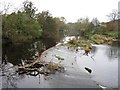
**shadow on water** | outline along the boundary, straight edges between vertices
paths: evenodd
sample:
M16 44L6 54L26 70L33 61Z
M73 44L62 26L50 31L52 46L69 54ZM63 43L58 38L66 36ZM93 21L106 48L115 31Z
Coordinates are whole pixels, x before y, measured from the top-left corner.
M55 40L47 39L43 39L45 40L39 40L28 43L22 43L24 44L20 43L15 44L7 43L2 45L2 61L6 63L9 62L15 65L17 65L21 64L21 60L33 60L37 59L38 55L39 57L41 53L45 50L55 45L57 43L53 41Z
M54 46L57 43L54 40L50 39L43 39L41 40L42 39L34 41L27 43L21 43L13 44L7 41L7 43L5 42L2 43L2 64L3 62L2 68L2 72L1 74L1 69L0 72L0 78L2 74L2 77L2 87L7 88L16 88L17 86L17 82L18 84L19 80L26 79L26 77L28 78L29 76L25 75L17 75L19 74L14 71L16 71L14 67L13 69L12 66L21 65L22 65L22 61L26 61L35 60L40 56L43 51L49 48ZM33 84L34 89L36 86L36 82L35 84ZM38 78L34 78L34 79L38 80ZM26 81L30 80L32 79L27 79ZM31 78L32 78L34 77L30 76ZM38 87L39 85L39 84L37 85ZM29 86L28 84L27 86Z

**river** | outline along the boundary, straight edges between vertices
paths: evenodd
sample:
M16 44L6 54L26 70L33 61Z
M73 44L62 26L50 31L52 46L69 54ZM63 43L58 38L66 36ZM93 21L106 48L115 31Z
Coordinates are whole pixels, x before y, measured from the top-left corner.
M117 42L114 42L112 46L106 45L97 45L93 44L94 48L90 54L88 56L84 55L81 49L76 53L74 50L75 49L68 50L66 46L60 47L59 51L62 53L55 53L56 48L51 51L50 53L54 53L58 55L63 55L64 58L68 58L70 55L73 56L76 61L77 64L76 64L79 68L81 70L89 75L93 81L97 82L99 85L110 88L118 88L118 59L120 55L118 55L120 50L120 47L119 47ZM29 44L10 46L6 48L5 49L5 57L7 58L8 64L2 67L6 70L5 68L6 68L17 65L21 65L22 64L22 60L31 60L37 58L41 52L41 49L46 48L44 44L40 41L39 41ZM40 75L36 76L20 75L19 75L16 73L12 74L13 70L10 69L9 71L3 71L7 74L2 76L2 87L7 88L45 88L50 87L48 83L49 83L48 81L44 80L44 76ZM85 69L85 67L91 68L92 72L90 75ZM48 54L48 58L51 60L54 58ZM54 75L50 77L54 78L54 77L58 78L56 75ZM70 87L64 85L63 87ZM76 87L80 85L75 85L75 87ZM65 54L68 52L70 54ZM52 82L51 79L50 82ZM77 81L76 84L78 83ZM74 87L73 85L72 87ZM79 88L81 87L77 87Z

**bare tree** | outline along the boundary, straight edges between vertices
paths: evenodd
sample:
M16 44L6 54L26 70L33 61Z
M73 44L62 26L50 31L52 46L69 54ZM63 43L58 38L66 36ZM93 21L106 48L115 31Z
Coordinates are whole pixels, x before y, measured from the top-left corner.
M98 26L100 23L98 19L97 18L93 18L92 20L92 24L95 26Z
M1 2L0 5L2 9L0 10L0 14L7 14L9 9L10 9L11 5L11 3L9 2Z
M113 12L106 16L112 21L114 21L118 19L118 10L115 9L111 11Z

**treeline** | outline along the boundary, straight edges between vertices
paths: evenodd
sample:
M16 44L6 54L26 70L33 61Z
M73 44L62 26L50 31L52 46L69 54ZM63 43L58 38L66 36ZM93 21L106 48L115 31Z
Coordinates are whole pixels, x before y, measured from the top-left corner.
M86 38L89 38L90 35L97 34L104 34L106 30L106 26L105 23L100 23L97 18L93 18L92 22L91 20L90 22L89 18L85 17L87 18L82 18L78 19L78 21L74 23L69 23L67 24L69 29L67 29L71 31L69 31L71 35L73 32L74 34L79 35Z
M50 11L42 11L41 13L37 13L36 15L36 7L34 7L33 3L28 1L25 1L23 4L24 7L23 10L19 10L16 12L14 12L10 14L3 14L2 17L2 35L3 39L8 40L14 43L23 42L28 42L35 39L42 38L46 38L47 40L47 38L54 41L55 42L57 42L59 40L60 36L59 32L64 29L64 19L63 17L59 18L56 18L52 16L49 12ZM62 34L61 32L61 36L62 38Z
M97 18L93 18L92 22L91 20L90 22L89 18L81 18L76 21L78 22L72 23L68 23L64 22L66 21L64 17L54 17L48 12L50 11L43 11L36 14L36 10L37 10L35 6L34 6L32 2L26 1L23 4L23 9L16 12L14 12L10 14L2 14L2 34L3 38L8 40L14 43L19 42L28 42L32 40L41 38L45 40L47 39L48 40L53 43L55 43L59 41L59 40L65 36L73 35L76 36L80 36L89 39L92 35L96 34L100 34L105 35L109 37L117 38L117 34L118 34L117 30L109 32L107 29L106 23L100 23L98 19Z

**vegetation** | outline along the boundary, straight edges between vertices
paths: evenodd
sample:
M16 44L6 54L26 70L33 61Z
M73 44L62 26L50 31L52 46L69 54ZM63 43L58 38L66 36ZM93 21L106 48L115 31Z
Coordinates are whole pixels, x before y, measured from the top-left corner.
M22 12L18 11L17 15L16 13L12 13L11 15L3 16L3 25L2 23L3 27L3 36L10 39L11 40L13 41L11 42L25 42L32 39L37 38L41 35L42 31L40 26L37 21L27 16L27 14Z
M90 41L81 40L77 40L73 39L71 41L70 39L66 45L70 47L86 47L87 45L91 46Z
M95 34L96 35L92 35L89 39L90 40L83 40L85 39L81 40L83 39L79 40L73 39L69 40L67 44L65 45L72 47L80 47L78 46L83 47L89 46L90 47L91 47L91 43L100 44L112 44L112 40L114 40L110 37L107 37L103 35Z
M116 20L117 21L116 12L109 15L109 17L111 17L112 28L109 25L109 21L108 23L100 23L98 19L94 17L92 21L90 21L88 17L78 19L77 22L73 23L68 23L64 22L66 21L64 17L54 17L48 12L50 11L44 11L37 13L36 12L36 7L34 7L33 3L26 0L23 4L23 8L24 9L13 12L10 14L4 13L6 14L2 14L2 31L3 42L11 42L15 44L18 43L23 43L24 47L26 42L30 42L36 39L42 39L43 41L47 41L46 45L37 43L34 45L29 46L34 48L25 48L21 47L24 49L19 50L22 45L18 46L18 49L15 49L19 52L15 55L20 59L20 61L22 57L25 60L31 59L31 62L25 62L24 61L25 65L18 67L18 70L19 74L24 74L31 75L35 76L41 74L48 76L47 75L53 74L58 71L60 72L64 72L64 67L62 67L59 63L60 63L65 60L64 58L57 55L53 56L59 60L58 64L51 62L43 62L38 59L40 61L32 61L32 59L36 60L36 58L40 57L40 53L47 49L48 48L47 44L52 44L50 47L54 45L58 42L60 41L60 39L66 36L71 36L71 35L75 36L79 36L81 38L71 39L66 45L69 47L73 47L77 48L74 50L78 51L78 48L75 47L82 47L85 52L84 55L88 55L92 49L93 48L91 44L91 43L100 44L107 44L111 45L113 39L118 39L118 34L120 34L117 30L118 25L114 24ZM7 62L6 56L8 57L8 58L13 58L14 50L4 49L9 46L3 44L2 52L3 50L2 60L3 58L2 62L3 64L3 61ZM6 55L10 52L7 51L12 51L11 56L9 57ZM11 59L16 62L18 59L15 58L16 59ZM88 68L85 67L85 69L91 72ZM21 58L20 54L24 54ZM39 44L39 47L37 47L37 44ZM111 28L110 30L109 30L108 26L109 27ZM41 50L41 51L38 50L42 49ZM39 51L38 53L36 52ZM32 56L35 55L34 57ZM37 72L36 74L34 73Z
M92 36L90 40L94 43L97 44L104 44L104 43L108 44L110 43L108 42L112 42L112 38L108 37L110 38L105 37L107 36L101 35L96 34ZM112 44L113 43L111 43L111 44Z
M7 14L2 15L2 21L3 19L2 25L3 29L2 27L3 33L3 38L7 38L13 42L13 43L16 42L26 42L39 37L42 33L42 31L41 27L38 22L35 18L33 18L35 13L33 5L31 2L27 2L27 0L24 4L24 9L23 11L19 11L15 13L14 11L13 13L6 15Z
M53 17L52 14L49 13L49 11L44 11L37 13L36 12L37 10L33 3L28 1L25 1L23 4L23 9L21 10L19 10L10 14L2 14L2 25L3 35L2 33L3 38L4 38L14 43L28 42L33 40L36 39L41 38L45 40L52 41L48 43L54 43L55 46L56 42L60 42L58 41L65 36L73 35L75 36L79 36L88 40L90 40L98 44L100 44L106 42L102 39L95 39L96 35L107 38L118 39L118 35L117 26L115 25L112 29L112 31L108 30L108 27L106 23L100 23L98 19L97 18L93 18L93 19L91 22L88 17L78 19L77 22L73 23L65 23L65 21L66 21L64 17ZM72 39L69 43L69 44L72 43L72 45L77 46L85 46L83 45L87 42L81 42L79 43L74 40L72 42ZM115 11L111 13L107 16L110 18L110 21L112 17L113 24L116 19L116 15L117 13Z
M55 55L55 57L59 60L63 60L65 59L59 56Z
M56 44L56 43L59 39L60 35L59 36L59 31L64 29L64 21L63 21L59 18L55 18L52 16L51 15L48 11L42 11L42 13L40 13L36 14L36 7L31 3L33 2L25 1L23 4L23 10L19 10L16 12L14 12L10 14L2 14L2 29L3 33L2 36L3 38L8 40L14 43L18 43L31 41L35 39L37 39L41 37L46 39L50 39L52 41ZM63 37L63 33L61 33L61 37Z

